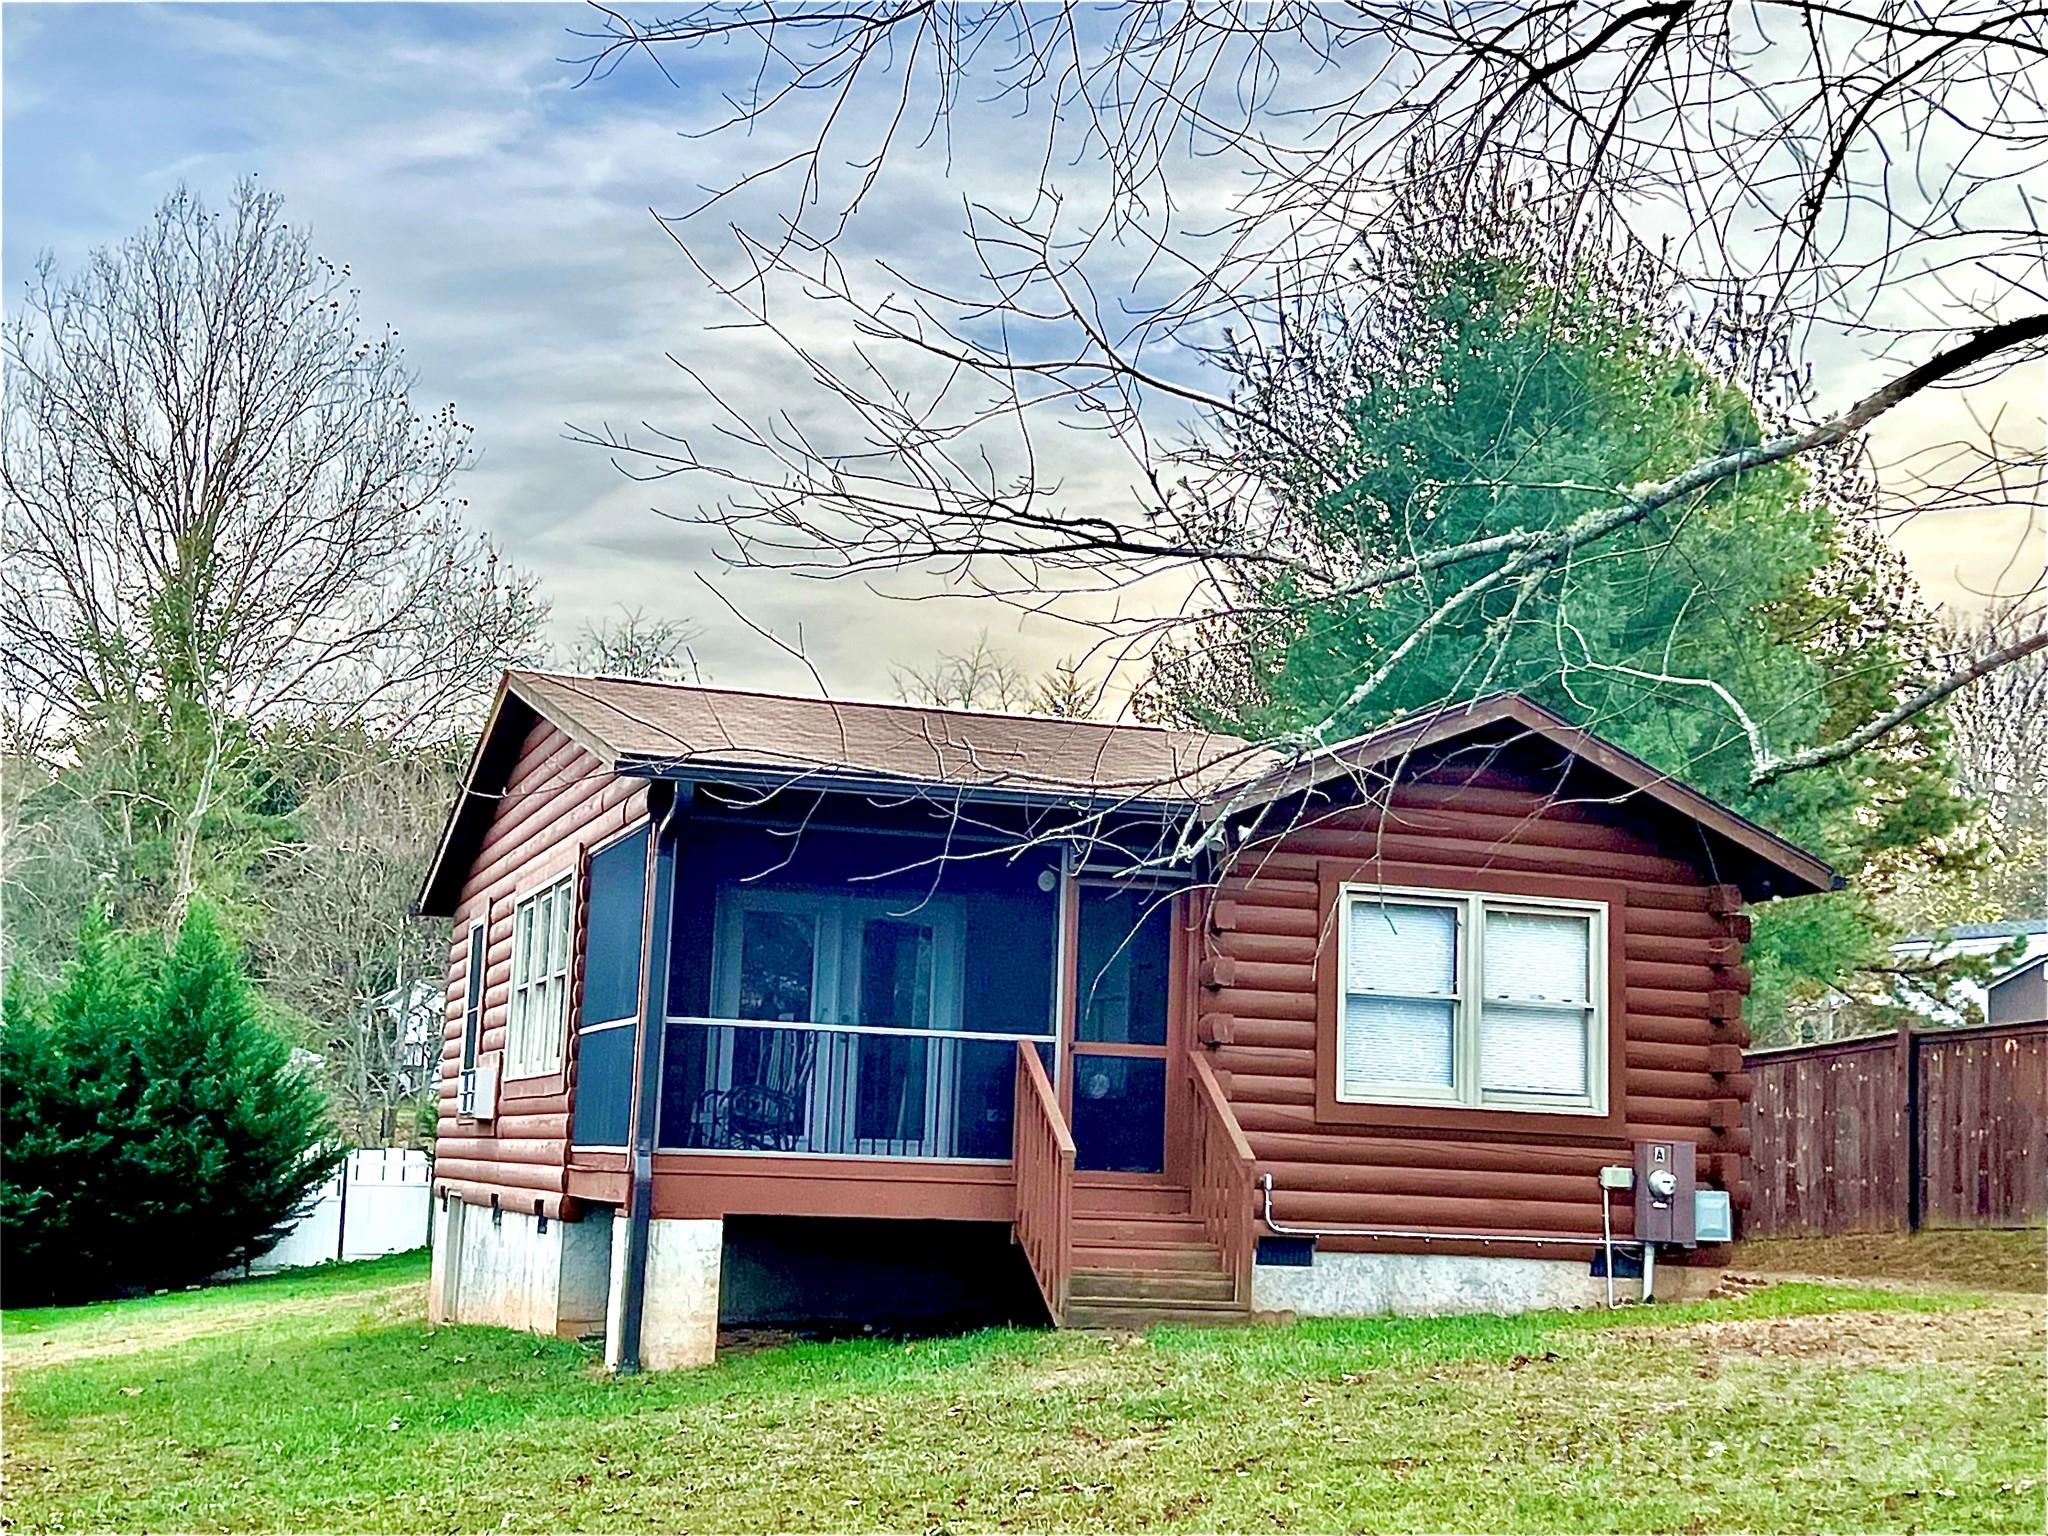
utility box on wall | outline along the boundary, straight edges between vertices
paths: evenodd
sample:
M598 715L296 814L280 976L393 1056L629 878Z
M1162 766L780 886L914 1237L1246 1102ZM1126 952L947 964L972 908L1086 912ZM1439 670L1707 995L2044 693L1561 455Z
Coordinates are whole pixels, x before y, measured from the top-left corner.
M1644 1141L1635 1144L1635 1238L1642 1242L1691 1247L1695 1245L1696 1146L1688 1141Z

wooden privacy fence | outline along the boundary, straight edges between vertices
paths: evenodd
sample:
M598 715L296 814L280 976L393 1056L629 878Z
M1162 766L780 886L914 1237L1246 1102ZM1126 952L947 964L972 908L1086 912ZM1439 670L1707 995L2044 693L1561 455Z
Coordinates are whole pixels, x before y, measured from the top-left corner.
M1969 1226L2022 1226L2048 1221L2048 1021L1946 1030L1911 1030L1816 1045L1753 1051L1744 1060L1754 1088L1746 1111L1751 1140L1752 1200L1743 1225L1746 1235L1811 1234Z

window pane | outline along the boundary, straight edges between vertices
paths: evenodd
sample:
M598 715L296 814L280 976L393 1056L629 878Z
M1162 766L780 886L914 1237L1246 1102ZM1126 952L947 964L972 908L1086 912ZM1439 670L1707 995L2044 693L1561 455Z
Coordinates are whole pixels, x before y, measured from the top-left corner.
M856 1036L852 1047L856 1063L856 1101L855 1134L858 1141L922 1143L926 1137L928 1072L934 1047L931 1042L909 1036Z
M1090 1171L1159 1172L1163 1167L1165 1063L1161 1058L1081 1055L1071 1058L1074 1077L1072 1132L1077 1151L1076 1169Z
M1587 1013L1583 1008L1542 1007L1489 1002L1482 1013L1481 1078L1483 1090L1550 1094L1582 1099L1588 1096Z
M816 922L811 916L764 910L748 910L741 913L739 984L735 1016L742 1019L786 1021L812 1021L816 934Z
M1445 996L1457 991L1457 909L1450 906L1424 906L1384 902L1364 897L1351 902L1346 990Z
M858 1024L926 1029L931 1026L935 942L932 928L926 924L890 919L871 919L862 925Z
M1354 1097L1391 1086L1426 1087L1448 1091L1453 1085L1454 1056L1453 1039L1455 1004L1353 995L1346 998L1340 1054L1343 1093Z
M1589 1002L1590 918L1583 913L1559 914L1502 911L1486 912L1483 957L1483 990L1487 997L1583 1005Z
M515 986L523 986L531 979L533 967L532 933L535 904L530 901L521 904L517 909L515 920L514 960L512 981Z
M1077 1038L1082 1041L1164 1045L1167 1037L1167 1000L1171 950L1171 902L1159 892L1082 886L1079 895Z
M565 884L558 888L553 970L565 977L570 969L573 944L575 913L575 893L573 884Z

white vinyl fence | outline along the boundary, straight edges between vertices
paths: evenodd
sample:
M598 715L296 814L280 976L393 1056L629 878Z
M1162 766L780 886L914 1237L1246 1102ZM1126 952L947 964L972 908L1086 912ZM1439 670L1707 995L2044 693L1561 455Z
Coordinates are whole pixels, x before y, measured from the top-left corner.
M316 1204L269 1253L254 1262L252 1271L262 1273L342 1259L363 1259L424 1246L429 1241L431 1164L426 1151L403 1149L370 1149L351 1152L341 1168L318 1193Z

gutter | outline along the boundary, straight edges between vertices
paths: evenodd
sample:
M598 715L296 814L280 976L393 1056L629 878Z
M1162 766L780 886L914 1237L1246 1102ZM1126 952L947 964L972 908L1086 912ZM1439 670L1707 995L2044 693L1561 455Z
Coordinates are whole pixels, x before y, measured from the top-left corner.
M1037 789L961 783L888 776L741 765L727 766L695 758L686 765L669 758L626 755L617 758L613 770L623 776L696 784L741 786L792 791L901 796L935 803L982 803L1075 810L1104 815L1128 812L1136 817L1184 814L1198 800L1194 794L1183 797L1120 793L1112 789L1094 792L1078 786L1049 786Z

